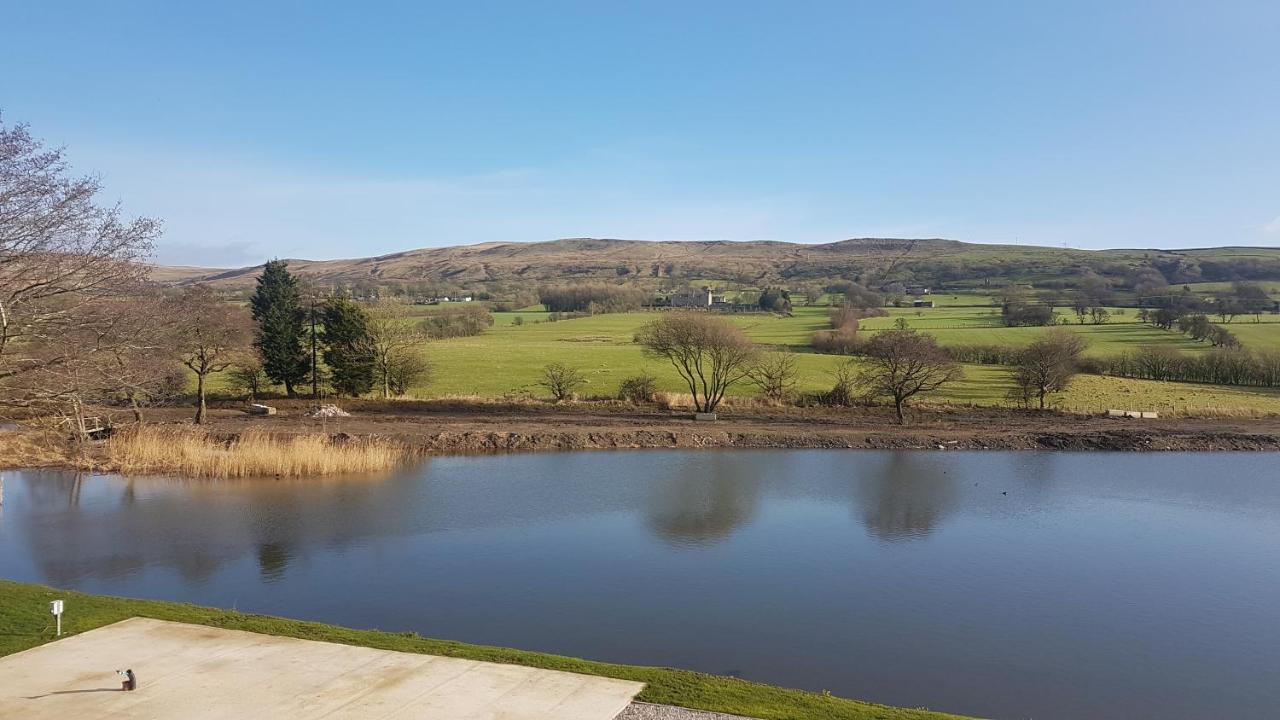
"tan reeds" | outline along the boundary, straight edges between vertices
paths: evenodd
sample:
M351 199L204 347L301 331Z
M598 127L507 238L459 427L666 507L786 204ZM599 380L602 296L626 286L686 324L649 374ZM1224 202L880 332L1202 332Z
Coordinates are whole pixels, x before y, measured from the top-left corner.
M252 430L227 440L214 437L200 428L144 427L124 432L108 441L106 449L110 461L126 474L152 474L167 473L195 477L234 478L260 476L297 477L378 472L393 467L405 459L407 451L400 445L381 439L353 439L334 441L322 434L276 436Z

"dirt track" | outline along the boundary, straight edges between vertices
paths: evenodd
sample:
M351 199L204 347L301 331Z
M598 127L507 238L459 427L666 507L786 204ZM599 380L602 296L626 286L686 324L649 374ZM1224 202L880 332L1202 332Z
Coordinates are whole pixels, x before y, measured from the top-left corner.
M324 421L305 418L306 401L276 401L280 415L252 418L233 406L214 408L210 428L231 435L253 427L276 432L322 432L395 438L423 452L438 454L504 451L541 451L619 448L800 448L1082 450L1280 450L1280 418L1133 420L995 409L916 412L905 427L897 425L889 412L878 409L837 410L822 408L731 410L714 423L694 422L688 413L621 406L518 406L401 402L344 402L353 417ZM154 420L175 421L189 414L183 408L152 412Z

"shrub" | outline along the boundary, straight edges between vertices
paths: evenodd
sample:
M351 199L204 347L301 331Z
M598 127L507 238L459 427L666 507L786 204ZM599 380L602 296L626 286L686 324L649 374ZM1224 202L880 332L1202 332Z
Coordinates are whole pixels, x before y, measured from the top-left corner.
M815 332L811 340L811 347L816 351L822 353L848 355L857 354L862 344L857 333L856 327L852 328L847 327L837 330L824 330Z
M1021 352L1021 348L1007 345L993 345L970 344L949 346L945 348L949 355L957 362L975 364L998 365L1010 365L1016 362Z
M816 395L815 400L822 405L848 407L854 405L856 401L857 371L856 364L851 360L843 363L831 372L833 384L832 390Z
M654 401L657 393L656 384L656 377L647 373L625 378L620 383L618 394L618 399L628 401L635 404L649 403Z
M839 282L826 287L827 292L843 295L843 305L857 308L878 308L884 304L884 297L878 293L874 292L855 282Z
M395 396L404 396L413 386L430 382L431 372L431 364L419 354L411 352L407 352L390 357L388 371L388 383L390 392Z
M880 307L866 308L847 305L834 308L828 314L830 324L833 329L839 329L851 325L856 328L860 320L871 317L880 317L888 315L887 311Z
M796 383L797 373L796 358L788 351L776 351L760 355L747 371L747 377L760 391L761 395L771 401L778 403L784 402L790 395Z
M420 325L422 331L428 338L437 339L477 336L493 325L494 321L492 314L485 307L475 306L460 308L451 308L433 313L425 318Z
M556 362L544 367L541 379L538 384L547 389L556 401L563 401L572 397L576 389L587 382L579 371L562 363Z
M1026 326L1045 326L1054 323L1054 315L1052 307L1047 305L1021 302L1008 302L1002 306L1002 319L1004 324L1009 327Z
M256 402L259 397L270 385L261 364L255 360L250 360L232 368L229 372L227 382L230 389L235 393L246 396L248 402Z

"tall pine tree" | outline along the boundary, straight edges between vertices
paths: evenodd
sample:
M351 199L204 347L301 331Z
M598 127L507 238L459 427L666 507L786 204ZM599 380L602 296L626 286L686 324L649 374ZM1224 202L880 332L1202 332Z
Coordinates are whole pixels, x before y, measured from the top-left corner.
M370 392L374 381L374 352L368 327L368 315L359 305L347 298L330 298L321 309L320 316L323 326L323 358L330 371L330 382L338 393L351 396L356 396Z
M301 305L297 279L289 273L286 261L274 260L267 263L257 281L257 287L250 301L252 315L257 325L255 345L262 357L264 373L274 382L284 384L288 395L295 397L295 386L305 380L309 371L309 357L305 345L305 311Z

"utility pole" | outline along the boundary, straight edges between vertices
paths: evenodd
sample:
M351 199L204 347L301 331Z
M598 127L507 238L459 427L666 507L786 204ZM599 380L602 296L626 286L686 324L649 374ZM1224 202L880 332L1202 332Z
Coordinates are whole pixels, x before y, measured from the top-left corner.
M311 292L310 314L311 367L312 395L313 401L318 402L319 398L318 391L317 337L316 310L316 303L315 292Z

